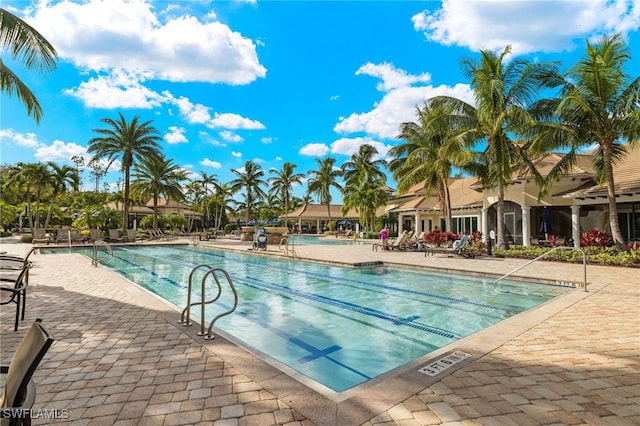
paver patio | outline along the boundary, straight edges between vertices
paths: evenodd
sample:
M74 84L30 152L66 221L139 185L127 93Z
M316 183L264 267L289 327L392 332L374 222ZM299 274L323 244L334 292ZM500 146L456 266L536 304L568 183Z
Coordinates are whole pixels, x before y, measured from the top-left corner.
M459 343L456 347L474 355L456 370L430 380L416 372L418 365L341 400L332 400L283 375L279 371L220 338L206 342L195 335L196 329L178 326L176 310L154 296L104 268L93 268L89 259L76 254L36 255L31 271L26 320L13 333L13 308L1 307L1 363L6 364L34 318L41 318L57 340L34 376L38 391L35 408L57 414L57 419L36 418L33 424L158 425L191 424L234 425L394 425L471 424L502 425L575 424L640 425L640 271L636 269L588 266L589 292L579 290ZM329 262L339 259L354 262L378 260L390 263L475 271L479 273L506 273L525 262L518 260L448 258L440 256L425 257L420 253L376 252L364 246L297 246L296 251L303 257ZM542 262L520 274L539 278L580 281L582 266ZM2 241L2 249L14 254L24 254L31 246ZM220 240L214 243L238 250L246 250L247 243Z

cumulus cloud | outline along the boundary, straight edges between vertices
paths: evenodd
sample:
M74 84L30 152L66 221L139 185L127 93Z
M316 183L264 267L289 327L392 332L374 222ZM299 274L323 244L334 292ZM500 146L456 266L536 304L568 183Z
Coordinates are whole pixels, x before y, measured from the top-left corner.
M202 160L198 163L200 164L207 167L211 167L214 168L219 169L223 166L219 162L210 160L207 158L206 158Z
M382 80L377 85L377 89L384 92L382 99L374 105L371 111L360 113L354 113L347 117L340 117L334 129L337 133L344 134L363 132L369 135L383 139L391 139L397 136L401 123L413 119L415 115L416 107L421 107L426 99L440 95L452 96L473 103L473 96L468 84L459 84L453 87L443 85L439 86L426 85L432 78L427 74L411 75L388 64L376 64L367 63L357 71L355 75L370 75Z
M80 156L85 158L85 164L91 157L88 155L85 147L72 142L65 142L56 140L49 146L41 145L38 147L34 155L37 160L44 162L50 161L57 162L71 162L71 158L74 156Z
M0 129L0 140L7 140L14 143L19 146L30 148L38 148L42 144L38 141L36 133L26 133L26 134L14 131L13 129Z
M215 113L213 118L207 122L207 127L214 128L241 129L251 129L258 130L267 128L260 122L246 118L234 113Z
M65 1L54 3L44 1L39 3L25 19L31 24L55 46L61 58L83 68L94 71L105 71L120 69L133 73L148 73L155 79L177 82L200 82L237 84L247 84L266 75L266 68L259 63L254 42L228 26L215 20L215 15L208 15L209 21L203 22L187 14L179 15L174 8L164 16L159 3L146 0L91 0L80 3Z
M577 44L582 45L584 39L595 34L636 31L640 26L640 6L637 0L580 0L568 1L484 0L443 0L441 8L421 12L412 17L414 28L423 32L428 40L447 45L458 45L476 51L482 49L496 50L502 49L508 44L512 45L514 54L572 50Z
M393 147L391 145L387 145L381 142L372 139L368 137L358 137L354 138L342 138L335 141L331 144L331 152L335 154L340 154L350 156L358 152L361 145L372 145L379 153L373 156L373 160L384 159L387 155L388 151Z
M242 157L242 153L241 152L237 152L233 151L232 150L231 155L236 158L240 158Z
M230 131L224 130L226 131L223 131L219 132L220 137L226 141L234 143L239 143L244 141L244 139L240 136Z
M169 126L169 132L164 135L164 139L170 144L184 143L188 142L187 138L184 136L185 128L181 127L173 126Z
M323 156L327 154L330 150L326 144L322 143L311 143L304 146L299 150L299 154L309 156Z

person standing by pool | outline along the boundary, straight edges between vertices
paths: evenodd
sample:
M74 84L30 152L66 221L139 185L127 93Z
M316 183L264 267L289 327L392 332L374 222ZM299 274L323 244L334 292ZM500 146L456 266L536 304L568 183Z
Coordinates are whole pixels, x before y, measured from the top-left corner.
M380 234L382 250L387 250L387 242L389 233L388 232L388 227L386 226L381 230Z

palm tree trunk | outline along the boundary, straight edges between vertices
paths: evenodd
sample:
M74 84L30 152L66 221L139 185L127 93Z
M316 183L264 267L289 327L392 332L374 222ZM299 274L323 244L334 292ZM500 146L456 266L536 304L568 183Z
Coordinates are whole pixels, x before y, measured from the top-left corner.
M441 189L443 209L443 212L445 216L445 226L447 231L452 232L452 218L451 205L450 194L447 183L440 181Z
M501 249L506 250L509 248L505 233L504 212L504 190L503 185L501 180L498 180L498 184L497 186L498 192L497 215L497 246Z
M627 251L627 246L620 230L619 224L615 191L611 153L611 143L606 143L602 145L604 165L604 170L607 187L607 196L609 207L609 221L612 237L617 250L620 251Z
M158 229L158 222L157 218L158 210L157 211L158 198L157 194L154 194L153 199L154 221L153 219L153 229L156 230Z
M124 194L123 217L123 234L127 235L126 234L128 227L129 202L130 190L130 168L126 166L125 171Z

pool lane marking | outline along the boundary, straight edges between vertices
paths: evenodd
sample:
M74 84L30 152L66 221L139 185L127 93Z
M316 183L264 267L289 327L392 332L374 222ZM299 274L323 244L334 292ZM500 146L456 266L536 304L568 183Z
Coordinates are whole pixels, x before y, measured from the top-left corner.
M371 283L350 278L340 277L333 277L334 279L357 284L366 287L373 287L398 292L427 297L452 303L464 304L494 310L502 311L513 315L521 313L524 309L515 309L508 307L497 306L471 301L467 299L463 299L415 290L400 288L382 284ZM332 282L327 276L321 274L308 271L302 271L281 267L277 267L269 266L269 269L275 269L290 274L294 274L304 276L310 276L326 282ZM231 259L223 255L219 255L214 253L203 253L192 249L187 250L189 251L203 254L206 256L211 256L220 257L228 261L233 261L233 262L253 265L257 267L265 267L265 265L259 263L237 259Z
M248 277L238 277L230 274L233 280L248 285L255 287L262 288L266 287L276 291L290 294L333 306L391 322L393 324L406 326L451 339L458 339L462 337L456 333L427 324L416 323L413 318L407 319L394 315L370 308L324 296L298 290ZM143 254L143 256L154 258L158 260L164 260L170 263L178 264L182 264L181 262Z

